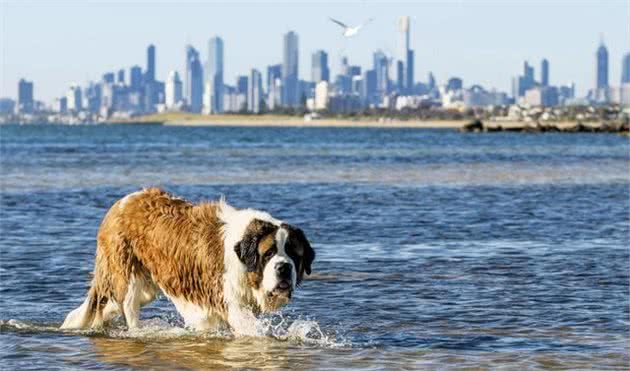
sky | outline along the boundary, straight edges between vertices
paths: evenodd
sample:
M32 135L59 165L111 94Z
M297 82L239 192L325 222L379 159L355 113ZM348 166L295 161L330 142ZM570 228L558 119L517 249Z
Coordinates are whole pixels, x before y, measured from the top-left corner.
M199 49L204 64L208 53L208 40L215 35L223 37L225 52L224 81L233 85L237 75L247 74L253 67L266 73L266 66L282 62L282 35L291 30L299 34L299 75L310 80L311 54L318 49L327 50L332 74L338 73L341 56L346 55L351 63L371 68L373 51L380 49L393 57L399 57L401 35L398 29L398 18L404 15L411 16L411 46L415 51L415 81L426 82L428 73L432 71L438 83L445 83L448 78L455 76L463 78L465 87L476 84L511 92L511 77L521 73L525 59L534 65L536 79L540 79L540 62L543 57L550 61L550 84L575 82L578 94L583 96L595 83L595 51L602 37L609 51L610 85L619 85L622 56L630 51L630 0L575 1L543 0L515 1L372 1L368 0L307 2L303 1L116 1L0 0L0 56L1 60L0 97L17 97L17 81L22 78L35 82L35 99L50 103L57 97L64 95L70 85L98 81L103 73L129 67L136 64L146 68L146 47L151 43L156 45L157 79L165 80L170 70L178 70L183 79L186 43ZM330 21L329 16L353 26L373 19L355 38L345 39L341 34L342 29Z

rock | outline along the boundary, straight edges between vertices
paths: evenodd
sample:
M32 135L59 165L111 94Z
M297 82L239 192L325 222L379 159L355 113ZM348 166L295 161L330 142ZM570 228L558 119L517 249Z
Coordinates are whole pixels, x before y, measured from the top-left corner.
M540 123L536 122L537 123L529 124L528 124L524 126L522 131L524 132L531 133L539 133L544 131L543 128L544 128Z
M476 119L460 128L460 131L465 132L479 132L483 130L484 126L480 119Z

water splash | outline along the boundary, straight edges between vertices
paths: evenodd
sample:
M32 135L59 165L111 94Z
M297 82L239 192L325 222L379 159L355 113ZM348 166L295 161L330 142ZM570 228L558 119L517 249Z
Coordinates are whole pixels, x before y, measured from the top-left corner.
M14 319L6 320L0 320L0 332L41 333L62 333L68 335L107 337L107 338L118 339L164 340L173 339L223 339L228 340L236 338L227 328L205 331L196 331L181 326L178 319L166 317L142 320L139 328L127 330L120 320L113 322L111 326L101 329L77 330L61 330L58 324L32 323ZM332 348L351 347L351 342L338 334L336 330L323 330L318 321L299 318L293 319L280 313L275 313L258 318L255 325L261 337L271 338L280 341L309 346Z

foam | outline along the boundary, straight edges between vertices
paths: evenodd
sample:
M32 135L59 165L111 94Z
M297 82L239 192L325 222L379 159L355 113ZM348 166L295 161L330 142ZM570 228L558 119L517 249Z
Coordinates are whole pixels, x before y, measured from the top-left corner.
M114 339L132 339L153 340L176 339L222 339L229 340L234 339L234 335L227 329L221 329L209 331L196 331L182 327L179 320L165 318L153 318L140 321L140 327L129 331L119 322L115 322L112 326L97 330L61 330L58 324L51 324L31 323L14 319L6 320L0 320L0 329L4 331L44 333L62 333L66 335L89 336L102 336ZM334 331L323 330L317 321L299 318L293 319L280 313L262 316L256 320L257 337L270 338L280 341L284 341L299 345L332 348L348 347L352 344Z

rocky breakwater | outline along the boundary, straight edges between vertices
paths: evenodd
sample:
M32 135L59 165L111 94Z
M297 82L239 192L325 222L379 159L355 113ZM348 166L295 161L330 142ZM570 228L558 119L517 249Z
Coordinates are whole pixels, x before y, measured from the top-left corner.
M462 132L514 132L537 133L553 132L568 133L616 133L626 135L630 135L630 125L627 119L622 120L595 122L544 122L492 121L484 122L480 120L474 120L458 129Z

